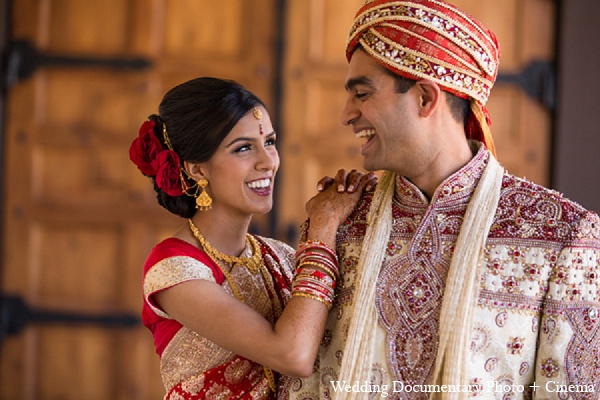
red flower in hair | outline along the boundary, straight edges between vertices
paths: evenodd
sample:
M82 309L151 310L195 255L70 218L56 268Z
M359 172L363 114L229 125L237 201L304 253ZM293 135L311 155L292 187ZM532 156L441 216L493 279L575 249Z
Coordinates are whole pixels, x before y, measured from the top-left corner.
M157 170L155 179L157 186L170 196L179 196L183 194L180 171L180 158L173 150L163 150L156 157Z
M154 133L155 121L146 120L141 126L139 130L139 136L133 140L129 150L130 159L145 176L153 176L157 173L158 167L156 160L158 154L164 149L160 141Z

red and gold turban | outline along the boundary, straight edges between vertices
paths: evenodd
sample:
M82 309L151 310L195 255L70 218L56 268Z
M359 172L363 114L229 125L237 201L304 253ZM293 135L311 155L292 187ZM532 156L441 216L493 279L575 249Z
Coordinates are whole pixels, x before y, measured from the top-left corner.
M367 0L357 13L349 34L346 52L348 62L359 45L379 63L391 71L406 78L415 80L426 79L439 84L444 90L471 101L471 111L467 124L467 137L485 142L490 151L495 152L489 128L490 121L484 106L488 98L498 72L500 50L495 34L468 14L441 0L413 0L409 1Z

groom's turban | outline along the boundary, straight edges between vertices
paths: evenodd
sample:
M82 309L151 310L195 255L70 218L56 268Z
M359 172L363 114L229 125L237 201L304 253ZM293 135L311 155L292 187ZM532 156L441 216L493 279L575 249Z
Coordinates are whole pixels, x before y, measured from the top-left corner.
M471 105L472 113L469 118L475 117L480 126L471 127L467 126L468 137L484 141L493 152L491 136L486 140L486 130L489 136L488 121L482 121L487 115L483 106L488 98L498 72L500 49L495 35L482 24L466 13L445 2L438 0L417 0L407 1L371 0L366 2L357 13L349 34L346 54L348 62L359 45L380 64L394 73L413 80L427 79L439 84L443 89L460 97L475 100ZM475 130L480 132L469 132Z

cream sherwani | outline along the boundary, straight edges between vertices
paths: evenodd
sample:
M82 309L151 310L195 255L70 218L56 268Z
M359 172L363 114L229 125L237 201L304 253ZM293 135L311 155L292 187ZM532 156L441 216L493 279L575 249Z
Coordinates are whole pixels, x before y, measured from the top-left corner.
M600 225L598 215L563 197L558 193L505 173L503 177L499 203L485 246L483 259L478 268L482 272L471 332L471 343L466 371L469 382L456 382L456 387L445 389L465 391L465 398L474 397L488 399L599 399L600 395ZM375 307L378 313L376 362L371 365L371 374L359 382L336 383L348 330L359 255L367 226L366 219L373 194L366 194L355 212L339 230L337 247L342 275L333 309L330 314L314 373L310 378L281 380L280 399L307 399L329 398L335 389L365 391L365 398L427 399L432 391L442 390L430 385L437 353L440 312L448 270L464 214L490 154L482 145L474 158L464 167L441 184L430 201L406 178L398 177L392 206L393 224L382 266L377 279Z

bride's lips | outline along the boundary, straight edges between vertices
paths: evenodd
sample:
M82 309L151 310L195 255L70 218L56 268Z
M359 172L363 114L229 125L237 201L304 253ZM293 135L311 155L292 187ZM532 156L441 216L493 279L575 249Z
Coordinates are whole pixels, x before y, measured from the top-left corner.
M262 178L264 179L259 179L251 181L246 183L246 186L252 191L258 195L263 196L268 196L271 192L271 186L272 178Z

